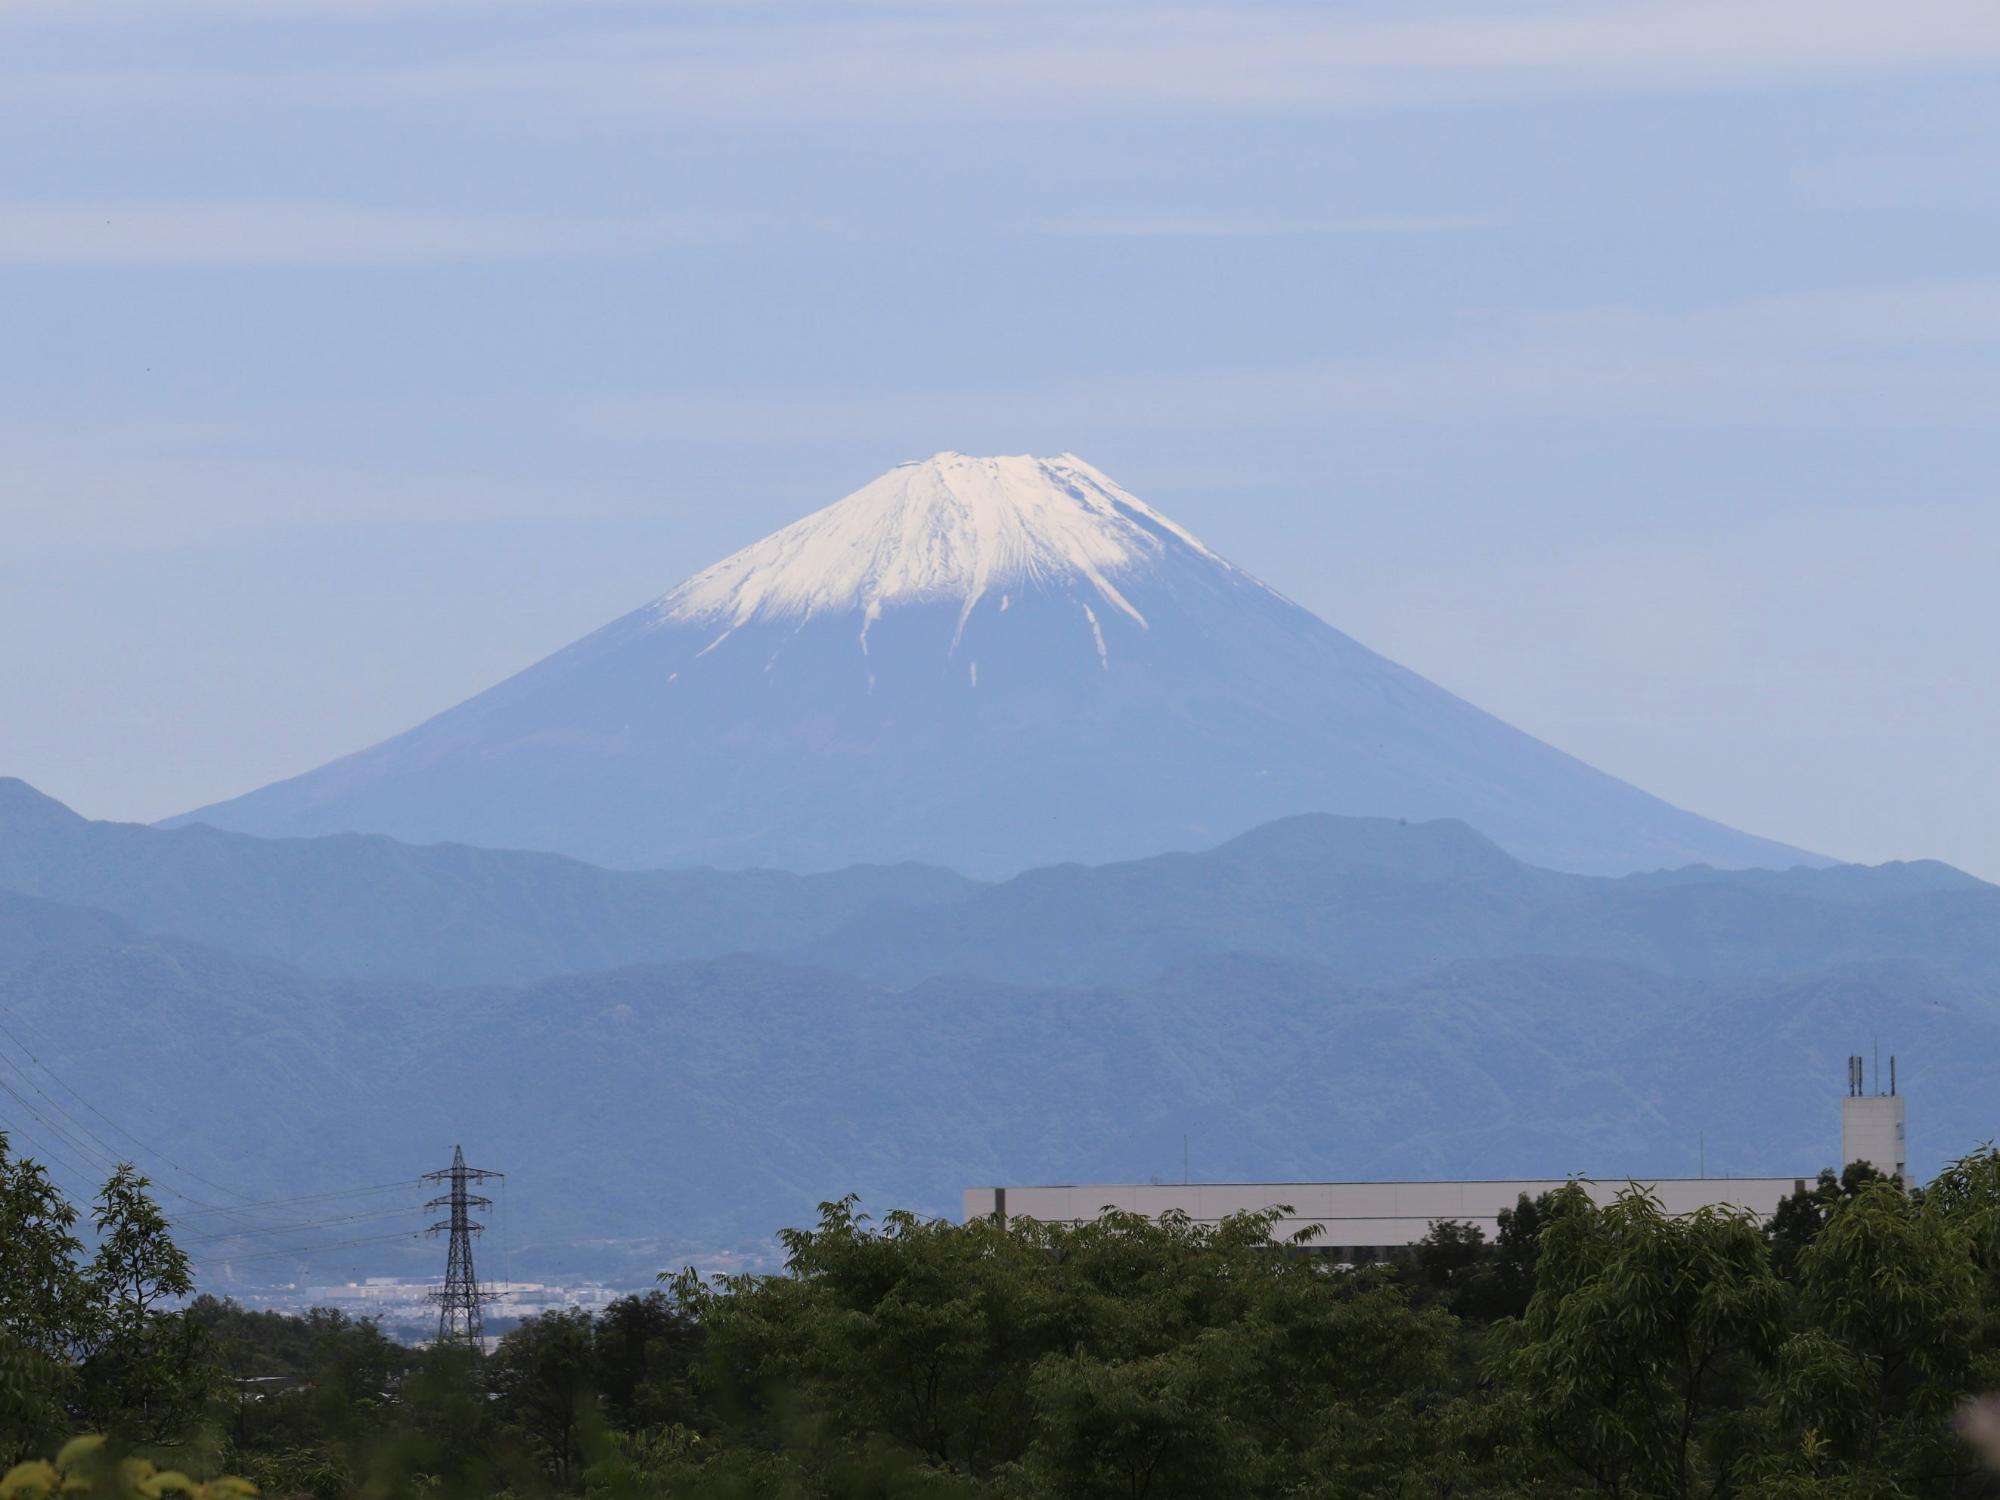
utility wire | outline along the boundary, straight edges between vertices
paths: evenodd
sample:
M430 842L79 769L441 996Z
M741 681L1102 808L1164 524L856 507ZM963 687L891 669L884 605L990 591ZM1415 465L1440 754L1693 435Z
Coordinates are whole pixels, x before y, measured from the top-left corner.
M0 1087L12 1096L50 1131L87 1159L93 1156L99 1158L98 1163L88 1168L85 1175L108 1173L126 1161L124 1154L112 1147L37 1083L15 1059L6 1058L7 1065L67 1124L67 1130L48 1121L17 1091L0 1079ZM198 1205L206 1205L167 1182L154 1184L168 1194Z
M230 1229L187 1236L177 1236L177 1242L183 1244L199 1244L242 1239L262 1234L302 1232L339 1225L368 1222L395 1217L405 1217L412 1211L409 1207L400 1206L390 1209L331 1218L238 1229Z
M210 1262L234 1265L245 1262L284 1257L315 1257L337 1250L392 1241L423 1239L427 1231L415 1230L365 1237L318 1246L298 1247L264 1250L245 1255L220 1253L195 1258Z
M101 1181L120 1164L120 1159L105 1143L35 1084L16 1063L9 1059L9 1066L86 1139L79 1140L43 1116L16 1088L0 1076L0 1092L4 1092L41 1125L47 1136L36 1143L39 1150L48 1155L51 1140L62 1142L68 1150L64 1153L71 1169L77 1173L79 1182ZM240 1212L228 1207L202 1205L170 1184L160 1183L163 1191L219 1213ZM87 1198L92 1195L84 1190L77 1195ZM95 1162L91 1160L93 1153L101 1159Z
M205 1204L196 1199L194 1208L169 1216L169 1222L177 1227L191 1224L197 1227L213 1228L213 1217L218 1215L241 1226L239 1232L248 1233L264 1232L284 1225L273 1225L269 1220L248 1216L308 1203L326 1203L330 1200L347 1199L411 1185L405 1182L361 1189L344 1190L321 1195L305 1195L295 1198L226 1205ZM414 1211L410 1206L398 1211Z
M70 1084L45 1063L17 1033L0 1020L0 1033L14 1042L29 1059L87 1111L120 1136L192 1180L230 1197L243 1196L209 1179L179 1163L157 1148L148 1145L95 1107L85 1095Z
M14 1089L7 1090L26 1108L37 1115L48 1128L56 1132L68 1143L88 1156L94 1154L114 1164L118 1159L117 1153L111 1151L85 1127L68 1115L59 1102L42 1089L19 1063L1 1053L0 1057L25 1085L44 1101L47 1106L65 1121L66 1128L45 1119Z
M6 1126L10 1137L18 1136L31 1146L37 1156L60 1165L66 1173L74 1173L78 1182L88 1184L98 1176L97 1170L79 1163L74 1153L66 1146L52 1151L49 1141L30 1132L27 1127L15 1121L0 1119ZM39 1115L23 1102L20 1106L27 1114L40 1121ZM15 1092L0 1080L0 1090L17 1099ZM43 1128L48 1129L44 1121Z
M41 1135L29 1137L40 1154L58 1157L84 1182L118 1166L122 1155L39 1084L17 1060L0 1056L12 1071L68 1128L50 1119L4 1076L0 1076L0 1090L40 1127ZM209 1204L165 1182L160 1187L194 1207L169 1222L219 1215L234 1219L251 1212L315 1203L327 1204L419 1185L417 1178L280 1199L232 1204ZM342 1249L421 1238L426 1231L414 1230L359 1237L327 1244L261 1250L247 1254L194 1252L194 1259L231 1265L281 1258L313 1258ZM412 1210L401 1204L393 1209L284 1224L250 1222L240 1227L187 1237L190 1244L237 1241L258 1234L295 1232L392 1217ZM42 1071L109 1127L182 1174L235 1198L245 1197L201 1176L144 1143L92 1106L86 1098L51 1069L3 1022L0 1029ZM2 1116L0 1122L10 1133L29 1134Z
M415 1188L421 1179L409 1178L380 1184L270 1200L250 1201L232 1205L212 1206L194 1209L175 1216L175 1222L185 1222L219 1213L225 1214L282 1207L369 1195L399 1189Z
M14 1059L6 1059L14 1072L76 1132L74 1136L49 1121L2 1078L0 1086L54 1137L62 1141L88 1163L93 1145L103 1164L79 1168L85 1179L115 1167L124 1159L119 1152L44 1089ZM244 1201L234 1204L214 1204L193 1196L166 1182L157 1184L163 1190L193 1207L168 1219L174 1223L210 1215L240 1217L253 1210L348 1197L414 1185L415 1178L399 1182L261 1202ZM0 1020L0 1035L5 1035L44 1073L83 1107L124 1138L187 1177L234 1198L245 1199L245 1195L225 1187L180 1164L164 1152L151 1147L92 1105L86 1096L48 1066L13 1029ZM264 1232L273 1227L248 1218L246 1232Z
M65 1148L60 1154L67 1166L87 1181L95 1169L88 1164L89 1151L47 1120L5 1079L0 1077L0 1089L47 1132L46 1138L30 1138L40 1153L59 1155L49 1149L51 1141L63 1142ZM282 1248L237 1255L224 1252L211 1255L196 1252L194 1259L233 1263L291 1256L313 1256L338 1249L397 1240L421 1238L426 1231L415 1230L363 1237L319 1246ZM406 1205L389 1211L310 1223L255 1226L229 1232L191 1237L190 1243L234 1239L251 1234L309 1229L315 1227L389 1217L411 1211ZM416 1179L321 1195L304 1195L308 1198L345 1197L397 1187L413 1186ZM28 1134L2 1116L0 1122L12 1133ZM238 1210L212 1205L207 1211L226 1213ZM245 1208L261 1205L240 1205Z
M16 1060L9 1058L7 1063L72 1129L93 1144L104 1163L95 1169L99 1174L114 1169L126 1159L123 1153L112 1146L38 1084ZM158 1150L151 1148L96 1109L84 1096L38 1057L13 1030L0 1023L0 1034L5 1034L60 1087L77 1099L83 1106L142 1149L164 1161L176 1170L206 1182ZM167 1180L154 1183L161 1191L203 1210L225 1213L237 1211L229 1205L213 1205L184 1191ZM242 1196L227 1189L219 1189L232 1196ZM77 1145L68 1134L61 1137Z
M103 1172L103 1166L91 1162L91 1149L73 1138L41 1114L28 1099L4 1079L0 1077L0 1091L4 1091L24 1111L39 1124L46 1135L43 1145L50 1139L61 1142L66 1149L71 1166L80 1171L86 1179Z
M75 1131L75 1135L48 1120L16 1089L0 1077L0 1090L5 1092L42 1125L52 1137L65 1143L76 1155L70 1161L82 1181L100 1182L124 1163L124 1158L36 1084L16 1062L8 1058L9 1066ZM151 1183L164 1193L183 1200L209 1212L229 1214L240 1213L240 1209L224 1205L209 1205L167 1182ZM45 1139L40 1145L46 1150L47 1143ZM76 1157L82 1158L82 1165L77 1164ZM85 1192L79 1196L90 1197L91 1193Z

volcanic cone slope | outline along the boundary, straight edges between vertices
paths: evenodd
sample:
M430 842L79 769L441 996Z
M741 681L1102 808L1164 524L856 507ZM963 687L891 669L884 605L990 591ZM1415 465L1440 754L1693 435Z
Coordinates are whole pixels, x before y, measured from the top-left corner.
M376 747L182 818L263 835L382 832L407 840L552 850L611 866L773 865L802 871L917 858L988 876L1064 860L1101 861L1211 844L1274 818L1305 812L1463 819L1521 858L1559 869L1607 874L1684 865L1787 866L1816 859L1687 813L1539 742L1364 647L1247 574L1076 456L980 458L947 452L894 469L847 497L712 566L655 601L457 707Z

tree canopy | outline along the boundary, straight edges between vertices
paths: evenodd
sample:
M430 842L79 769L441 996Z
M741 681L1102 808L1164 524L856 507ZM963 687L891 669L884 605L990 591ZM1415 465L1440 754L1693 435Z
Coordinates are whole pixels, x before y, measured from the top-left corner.
M873 1221L852 1198L826 1203L813 1227L784 1231L781 1269L706 1279L684 1270L600 1310L560 1309L506 1328L491 1350L398 1347L372 1323L327 1310L282 1316L199 1295L143 1178L121 1167L86 1218L0 1141L0 1431L30 1495L68 1430L104 1432L106 1460L247 1477L272 1494L341 1497L719 1497L1046 1500L1407 1496L2000 1496L2000 1488L1953 1426L1969 1398L2000 1387L2000 1153L1976 1152L1918 1191L1867 1172L1822 1176L1762 1224L1721 1208L1674 1216L1638 1189L1598 1202L1580 1183L1515 1205L1491 1241L1475 1226L1445 1222L1385 1265L1348 1266L1305 1239L1273 1240L1278 1211L1209 1221L1108 1212L1085 1224L947 1223L897 1211ZM1974 1434L2000 1432L2000 1408L1980 1408Z

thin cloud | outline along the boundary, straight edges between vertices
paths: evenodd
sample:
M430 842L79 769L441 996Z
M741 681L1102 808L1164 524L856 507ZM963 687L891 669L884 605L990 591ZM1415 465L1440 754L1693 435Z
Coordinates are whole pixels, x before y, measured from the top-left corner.
M0 203L0 262L96 266L264 265L343 266L644 253L723 238L721 225L545 219L532 220L376 209L352 204L280 203L101 204L82 206Z
M1455 102L1485 97L1711 87L1745 79L2000 63L2000 9L1980 0L1924 0L1889 8L1868 0L1776 0L1756 5L1710 0L1556 6L1525 15L1435 8L1366 14L1270 4L1143 7L1115 2L1032 8L1032 25L1017 5L907 7L831 20L763 16L755 27L663 26L572 38L569 45L525 55L469 59L383 76L383 85L403 93L551 93L600 107L698 115L1049 117L1161 107L1242 110L1308 110Z
M750 441L776 424L794 438L835 439L859 431L1065 430L1078 424L1133 430L1265 430L1349 415L1396 417L1431 423L1462 415L1499 413L1537 420L1553 416L1675 424L1825 424L1898 429L1987 427L2000 396L2000 359L1980 357L1981 347L2000 347L2000 283L1977 282L1780 296L1677 310L1614 307L1521 314L1468 325L1453 348L1427 353L1399 351L1270 367L1168 371L1049 382L1030 389L890 390L864 394L772 390L742 399L691 390L594 401L578 413L584 426L629 436L647 433Z
M1452 349L1402 350L1262 367L1141 371L1022 384L853 390L792 386L729 393L691 385L584 398L552 394L384 407L364 401L291 411L282 424L288 444L274 450L269 420L96 423L23 418L0 428L0 450L8 454L9 538L19 549L172 547L282 527L358 521L459 522L618 514L635 502L613 481L600 486L513 470L489 457L460 471L434 460L355 468L356 433L378 438L392 417L428 429L547 431L549 443L591 453L667 442L747 452L868 440L886 451L917 453L977 433L976 446L1032 446L1049 433L1253 433L1354 419L1406 421L1436 433L1461 420L1498 416L1536 428L1595 422L1720 431L1730 427L1985 432L1999 396L2000 282L1838 290L1670 310L1614 308L1516 316L1467 326ZM201 505L162 504L162 475Z
M1901 71L1992 67L2000 61L2000 8L1985 0L1763 0L1669 0L1540 6L1506 13L1472 6L1310 7L1278 3L1146 5L1127 0L1026 3L693 7L657 23L649 11L624 5L511 7L504 39L475 27L408 35L397 16L441 2L332 5L343 31L342 62L322 67L309 45L320 4L240 12L267 42L291 32L308 46L284 46L283 64L229 72L208 65L193 82L169 68L66 73L41 57L34 68L0 78L0 97L113 104L151 98L436 105L483 99L555 110L725 120L1061 119L1168 109L1250 112L1402 107L1550 95L1674 91ZM101 5L74 17L33 10L50 34L67 25L81 38L106 17Z
M1913 351L2000 345L2000 280L1968 280L1907 286L1846 288L1782 294L1691 312L1599 312L1587 315L1601 328L1615 321L1628 338L1738 348L1748 343L1783 344L1802 350L1822 351L1845 347Z
M557 487L501 472L499 464L438 465L422 454L392 462L370 461L357 437L383 425L366 405L343 412L315 412L283 424L289 429L314 428L314 440L297 451L273 451L269 420L123 422L82 418L61 423L25 420L0 422L0 450L6 453L8 561L32 564L43 558L247 543L263 533L355 524L470 524L598 517L613 511L582 484ZM517 425L527 419L517 406L495 416Z
M1040 226L1039 233L1056 238L1113 239L1240 239L1315 236L1415 235L1466 232L1502 227L1507 221L1500 216L1468 214L1410 215L1378 215L1326 220L1298 220L1138 214L1123 214L1079 216L1050 221Z

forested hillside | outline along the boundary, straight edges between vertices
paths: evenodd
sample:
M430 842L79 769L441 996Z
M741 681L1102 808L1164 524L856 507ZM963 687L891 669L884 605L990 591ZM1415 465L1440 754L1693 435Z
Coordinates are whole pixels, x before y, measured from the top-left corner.
M768 1227L807 1215L833 1182L875 1203L952 1214L972 1184L1179 1177L1257 1181L1415 1176L1808 1175L1839 1160L1837 1099L1845 1056L1880 1043L1901 1058L1917 1171L1995 1135L1986 1060L2000 1052L2000 891L1938 865L1592 879L1524 867L1460 824L1291 819L1202 854L1035 872L987 889L922 869L798 878L689 871L649 881L549 859L356 840L280 841L91 824L16 791L1 862L19 885L98 891L119 913L0 892L0 1111L76 1190L128 1150L172 1192L215 1203L216 1183L249 1201L416 1177L459 1145L506 1172L517 1272L641 1276L657 1261L772 1256ZM275 1242L216 1238L197 1247L202 1264L268 1280L313 1269L264 1257ZM573 941L593 953L658 948L724 955L545 974ZM433 1248L420 1241L369 1246L379 1270L431 1269ZM431 964L452 974L425 984L389 971Z
M664 962L785 946L814 938L882 906L920 905L963 898L974 884L948 871L916 865L856 868L825 876L796 876L773 870L613 872L552 855L448 845L417 846L366 836L265 840L199 826L176 830L86 820L17 780L0 777L0 889L110 911L142 930L182 936L331 979L360 978L436 983L507 982L639 962Z
M1131 1500L1421 1495L1722 1497L1891 1496L1943 1500L2000 1493L1978 1450L2000 1426L1974 1399L2000 1380L2000 1156L1983 1150L1915 1192L1859 1166L1801 1189L1766 1224L1716 1209L1671 1219L1639 1192L1600 1206L1575 1186L1516 1203L1490 1244L1475 1227L1445 1222L1389 1262L1357 1267L1269 1237L1271 1218L1248 1214L1212 1225L1112 1215L1078 1226L938 1222L898 1211L872 1222L849 1200L823 1204L812 1227L784 1231L785 1266L774 1275L661 1274L666 1289L520 1322L483 1358L463 1342L409 1350L341 1314L261 1315L193 1290L194 1276L142 1180L124 1173L105 1187L90 1218L107 1251L85 1249L74 1207L0 1141L0 1465L56 1451L80 1427L108 1433L108 1446L68 1445L62 1474L33 1464L6 1475L8 1497L194 1490L150 1467L242 1474L269 1494L314 1497L740 1497L744 1500Z

